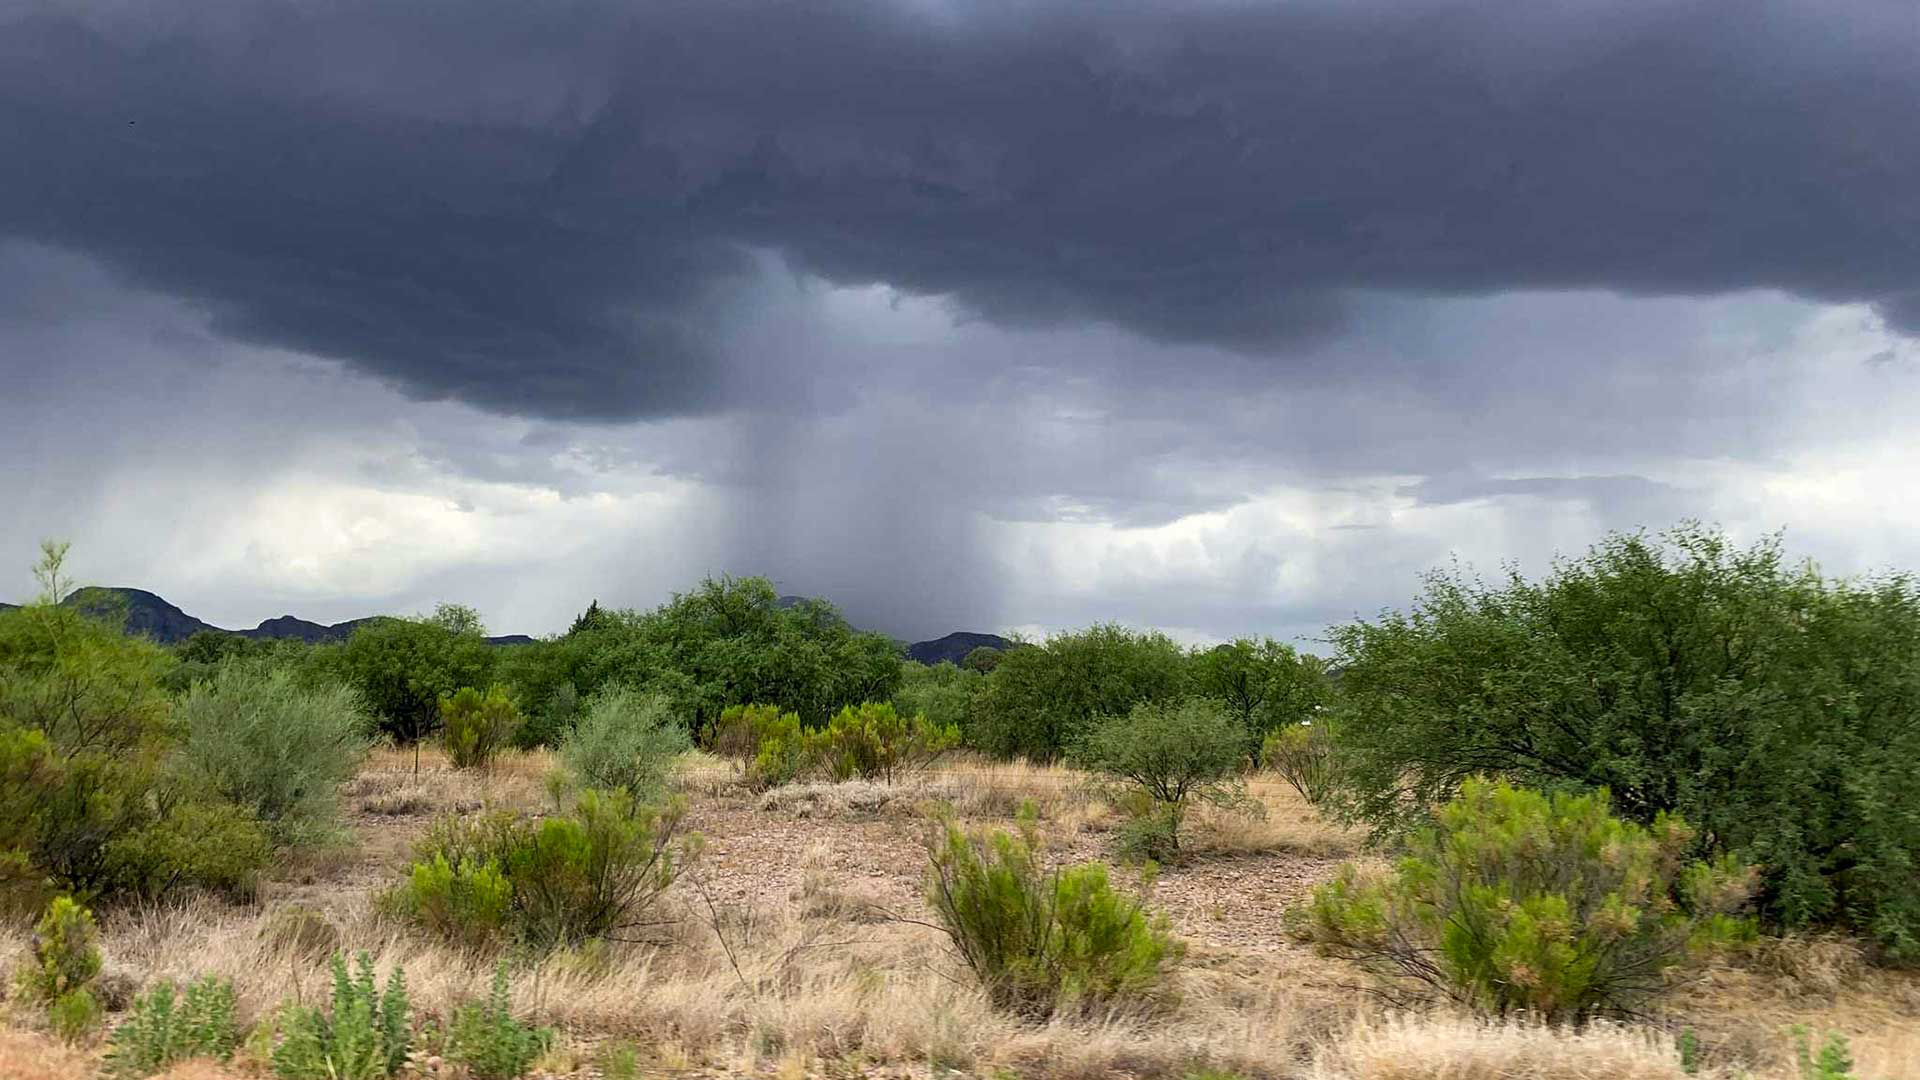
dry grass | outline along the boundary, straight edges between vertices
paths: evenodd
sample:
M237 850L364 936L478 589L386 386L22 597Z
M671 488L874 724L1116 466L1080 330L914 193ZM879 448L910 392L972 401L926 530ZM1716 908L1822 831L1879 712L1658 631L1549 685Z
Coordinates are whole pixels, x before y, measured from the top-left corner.
M1399 1018L1359 1024L1316 1054L1310 1075L1315 1080L1632 1080L1684 1080L1678 1050L1671 1038L1656 1030L1594 1025L1578 1032L1512 1024L1486 1024L1460 1019ZM1699 1075L1711 1079L1727 1074L1704 1069Z
M1075 858L1100 856L1119 815L1068 769L959 760L905 785L804 785L763 800L741 790L722 760L691 754L675 784L712 821L733 830L732 859L783 859L783 867L703 865L667 894L678 919L662 942L556 954L523 966L513 984L516 1008L563 1033L543 1068L588 1077L600 1046L625 1040L642 1054L642 1075L689 1072L793 1076L1012 1071L1027 1078L1178 1077L1206 1068L1260 1080L1663 1080L1680 1074L1668 1033L1599 1027L1579 1035L1434 1017L1383 1016L1365 1006L1354 971L1286 944L1271 930L1284 903L1355 846L1351 835L1321 823L1286 785L1255 779L1253 792L1269 810L1264 821L1197 813L1190 826L1196 863L1164 874L1157 895L1195 941L1171 1012L1031 1026L994 1013L958 968L938 931L912 923L919 867L910 838L934 805L971 822L1004 822L1031 801L1049 842ZM416 778L411 754L381 751L346 789L359 848L290 864L253 908L199 900L101 915L108 974L141 983L211 974L233 981L243 1023L263 1017L288 997L310 999L326 985L325 957L285 925L287 904L313 909L348 948L369 950L381 971L404 967L417 1009L440 1017L486 989L491 959L461 955L382 922L371 904L430 815L492 806L544 810L549 755L509 755L489 774L457 772L428 750ZM1755 1080L1792 1079L1790 1025L1849 1033L1862 1080L1920 1076L1920 979L1867 968L1849 942L1808 939L1774 944L1715 971L1679 998L1668 1030L1696 1029L1708 1054L1708 1077L1748 1069ZM17 1012L0 1036L0 1079L84 1076L98 1059L47 1042L34 1016ZM849 846L898 834L887 875L875 876L873 859L849 858ZM717 893L707 884L722 872L784 883L776 888ZM0 927L0 972L25 954L26 926ZM238 1074L199 1064L170 1075L208 1079Z

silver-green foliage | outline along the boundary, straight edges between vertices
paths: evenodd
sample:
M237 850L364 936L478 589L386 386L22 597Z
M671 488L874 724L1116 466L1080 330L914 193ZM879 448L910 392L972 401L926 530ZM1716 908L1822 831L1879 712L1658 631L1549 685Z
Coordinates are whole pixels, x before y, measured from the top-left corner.
M1188 698L1173 702L1139 702L1127 714L1101 717L1075 745L1071 757L1076 764L1111 778L1123 787L1145 795L1152 803L1152 813L1163 818L1164 839L1151 854L1157 859L1178 856L1178 824L1192 801L1239 806L1257 813L1257 804L1248 799L1238 774L1244 759L1244 732L1216 699Z
M368 723L356 693L346 685L302 686L290 671L245 664L227 664L210 679L193 685L177 705L176 714L186 730L181 755L190 773L227 799L253 810L277 844L298 844L324 838L338 821L339 785L350 777L366 752Z
M272 1057L275 1074L285 1080L370 1080L397 1075L406 1063L411 1044L411 1016L402 970L395 968L383 988L376 988L371 957L363 951L357 957L357 972L350 976L345 958L336 953L332 960L333 989L328 1010L294 1004L287 1006L282 1021L284 1036Z
M623 789L643 801L658 792L664 785L675 758L692 745L684 725L677 720L666 697L625 687L611 687L593 695L576 727L561 749L562 762L581 786L606 790Z
M111 1033L107 1059L108 1073L119 1078L149 1076L174 1062L194 1058L229 1059L239 1040L234 1018L234 992L231 983L208 976L190 984L181 995L171 981L162 982L134 1000L131 1016Z

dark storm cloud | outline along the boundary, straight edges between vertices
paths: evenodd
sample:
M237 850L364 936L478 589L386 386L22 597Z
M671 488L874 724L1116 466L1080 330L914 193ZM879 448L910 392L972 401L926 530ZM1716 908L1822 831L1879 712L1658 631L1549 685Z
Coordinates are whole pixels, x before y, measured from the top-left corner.
M1100 4L817 2L272 4L267 5L26 4L0 26L0 231L91 254L146 286L204 304L222 335L341 359L410 391L530 415L599 419L696 413L734 404L744 393L713 345L755 247L836 282L886 281L1012 326L1106 321L1148 338L1268 354L1339 328L1349 289L1449 295L1582 286L1651 294L1701 294L1768 286L1815 299L1872 301L1899 326L1920 329L1920 28L1904 2L1537 4L1422 2Z

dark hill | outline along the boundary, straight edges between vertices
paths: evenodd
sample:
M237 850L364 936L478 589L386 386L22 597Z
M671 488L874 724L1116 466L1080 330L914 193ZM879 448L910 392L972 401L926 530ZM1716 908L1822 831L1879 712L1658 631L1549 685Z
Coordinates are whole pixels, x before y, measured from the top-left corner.
M229 633L253 639L293 639L312 644L344 642L354 629L378 616L325 625L287 615L263 621L256 628L235 631L213 626L192 616L153 593L132 587L80 587L62 601L62 605L99 617L113 618L124 613L126 633L146 637L162 645L179 644L199 632ZM535 640L527 635L514 634L486 638L489 643L499 645L529 644ZM14 604L0 604L0 611L16 608Z
M1003 651L1013 644L1007 639L995 634L967 632L953 632L935 640L917 642L906 647L907 658L932 666L943 661L959 664L974 648L988 647Z

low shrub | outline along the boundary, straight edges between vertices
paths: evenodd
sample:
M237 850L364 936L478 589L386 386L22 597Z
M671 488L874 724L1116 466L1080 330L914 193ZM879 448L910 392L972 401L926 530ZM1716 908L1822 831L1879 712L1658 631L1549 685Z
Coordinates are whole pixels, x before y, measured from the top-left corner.
M637 800L655 799L663 789L676 758L692 746L684 726L673 716L667 697L617 686L592 695L575 728L562 747L560 759L581 786L606 790L625 789Z
M512 1016L507 966L503 961L496 966L488 997L484 1001L465 1004L456 1013L448 1031L446 1057L450 1062L464 1067L475 1080L514 1080L525 1075L535 1060L552 1042L551 1030L523 1025Z
M124 1078L149 1076L173 1063L193 1058L229 1059L240 1040L234 1018L235 993L230 983L208 976L188 985L183 995L178 995L173 983L165 980L134 1000L130 1017L112 1032L106 1066L112 1075Z
M1155 849L1160 862L1179 858L1179 826L1190 803L1197 800L1259 812L1258 804L1249 799L1238 775L1243 761L1244 733L1216 700L1188 697L1173 703L1141 702L1124 715L1100 717L1074 746L1070 759L1079 766L1103 774L1123 788L1150 798L1154 820L1135 828L1136 838Z
M483 692L471 687L464 687L439 699L439 709L445 747L455 768L487 768L501 749L507 745L520 721L519 712L503 687L495 686Z
M64 993L46 1005L49 1025L61 1040L70 1045L78 1042L91 1033L98 1024L102 1014L102 1006L90 990L83 988Z
M58 896L50 903L34 929L29 962L18 975L18 987L22 997L47 1006L73 992L85 990L99 973L102 961L98 945L98 932L91 912L69 896Z
M957 725L935 726L922 715L903 716L890 703L867 703L843 708L831 718L826 728L808 737L812 757L820 761L835 780L864 779L890 784L899 778L921 771L959 744L960 734Z
M1434 826L1414 834L1394 874L1366 880L1350 865L1293 915L1297 927L1327 952L1356 961L1392 983L1441 994L1480 1012L1500 1017L1525 1012L1553 1021L1628 1014L1663 990L1670 973L1698 951L1745 934L1750 925L1729 915L1747 900L1751 875L1730 861L1685 863L1691 830L1676 818L1662 816L1650 830L1612 817L1606 794L1549 796L1499 783L1469 779L1459 798L1440 809Z
M713 725L707 745L711 752L734 763L736 770L745 771L756 758L764 735L779 725L782 719L781 709L774 705L747 704L730 706L723 710ZM794 714L793 725L799 727L798 716Z
M337 828L340 784L351 778L369 744L370 721L354 691L343 685L303 686L290 670L232 662L220 666L210 679L195 683L177 703L174 715L186 734L179 754L190 778L236 805L250 809L275 844L288 845L325 841Z
M748 785L762 790L792 783L809 769L814 747L796 713L781 713L758 732L758 747L747 773Z
M676 804L661 809L638 804L623 790L605 792L592 789L582 792L571 814L532 822L497 814L473 820L445 819L421 842L406 880L382 899L386 910L456 944L483 949L511 937L542 948L598 938L618 939L646 925L660 895L674 879L678 866L698 850L694 840L675 841L684 810Z
M192 884L235 899L248 900L255 895L259 873L272 858L272 842L262 825L245 809L221 803L181 799L162 816L115 844L111 851L119 887L151 900L181 885Z
M412 1043L411 1011L402 970L394 969L383 988L376 985L371 957L363 951L357 957L357 973L350 976L345 958L336 952L331 961L333 985L328 1009L292 1004L285 1006L280 1023L284 1036L271 1055L274 1072L284 1080L367 1080L398 1075L405 1066Z
M1184 953L1184 947L1170 936L1164 917L1150 916L1141 902L1112 888L1104 865L1088 864L1047 872L1038 864L1030 825L1019 836L999 831L972 838L950 823L931 843L928 897L943 928L995 1007L1039 1020L1062 1012L1079 1013L1149 1005L1169 997L1170 970Z
M1337 774L1333 740L1325 723L1314 722L1292 725L1269 732L1261 745L1261 764L1276 773L1310 804L1321 805L1336 788Z
M1812 1050L1806 1030L1802 1027L1793 1030L1796 1046L1796 1062L1802 1080L1856 1080L1852 1071L1854 1066L1848 1039L1840 1032L1830 1032L1818 1051Z

